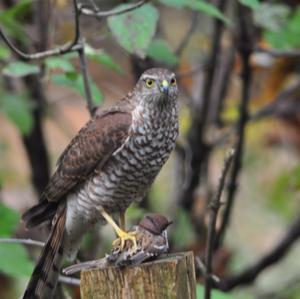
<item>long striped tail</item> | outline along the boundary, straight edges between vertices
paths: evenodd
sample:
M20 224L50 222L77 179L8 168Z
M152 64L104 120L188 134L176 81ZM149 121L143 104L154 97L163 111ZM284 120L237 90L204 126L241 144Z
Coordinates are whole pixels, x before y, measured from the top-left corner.
M53 295L56 287L61 266L61 262L63 257L63 242L65 229L66 217L66 210L65 206L61 207L55 216L49 238L48 239L42 251L39 261L35 268L28 284L25 292L22 299L50 299Z

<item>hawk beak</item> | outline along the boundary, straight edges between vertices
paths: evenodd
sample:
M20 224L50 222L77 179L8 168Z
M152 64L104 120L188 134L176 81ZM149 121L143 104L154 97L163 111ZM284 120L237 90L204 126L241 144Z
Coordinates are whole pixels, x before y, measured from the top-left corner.
M160 86L160 89L162 93L167 94L168 94L169 90L169 84L167 80L163 80Z

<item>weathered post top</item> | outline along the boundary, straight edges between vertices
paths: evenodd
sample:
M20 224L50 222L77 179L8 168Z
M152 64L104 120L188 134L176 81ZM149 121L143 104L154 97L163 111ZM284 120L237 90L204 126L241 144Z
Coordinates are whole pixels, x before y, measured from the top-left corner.
M96 269L86 270L81 273L81 298L84 299L171 299L196 299L196 283L193 252L184 252L180 253L170 254L154 261L135 266L131 266L124 268L109 267L102 269Z

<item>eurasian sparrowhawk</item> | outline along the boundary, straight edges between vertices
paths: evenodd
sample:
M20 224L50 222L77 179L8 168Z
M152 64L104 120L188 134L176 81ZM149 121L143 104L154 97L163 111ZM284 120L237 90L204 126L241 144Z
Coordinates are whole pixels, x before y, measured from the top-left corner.
M132 92L108 109L104 110L98 109L90 120L78 133L63 152L57 163L57 168L43 194L40 203L30 209L23 217L29 227L35 226L52 219L52 227L50 235L28 285L23 298L51 298L55 288L62 258L66 257L73 259L76 255L83 234L96 223L103 218L113 226L121 241L122 247L128 239L136 243L135 235L125 232L125 223L124 212L133 201L141 201L173 149L178 132L177 100L178 92L176 80L174 73L168 70L159 68L152 68L143 73ZM120 227L115 223L110 215L117 213L120 215Z

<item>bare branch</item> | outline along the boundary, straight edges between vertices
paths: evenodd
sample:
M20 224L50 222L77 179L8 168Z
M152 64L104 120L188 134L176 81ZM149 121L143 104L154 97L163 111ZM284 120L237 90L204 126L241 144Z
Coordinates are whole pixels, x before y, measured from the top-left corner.
M216 195L211 201L209 205L210 210L209 215L208 234L207 241L205 259L206 270L205 281L205 299L211 299L211 283L212 261L212 257L214 249L215 233L216 233L215 228L216 226L217 216L221 203L221 197L225 182L227 174L234 156L234 150L231 150L225 159L223 169L219 181L218 189Z
M84 46L83 45L79 51L78 49L78 53L80 61L80 65L83 78L84 87L86 95L87 101L87 106L91 116L92 114L93 116L94 107L91 90L89 82L89 78L87 64L85 54Z
M265 269L281 260L289 251L295 243L299 240L300 236L300 217L295 219L295 220L283 237L271 251L266 254L252 265L251 265L244 270L237 274L233 275L218 282L214 280L211 281L213 287L221 290L225 292L229 292L234 288L238 286L251 284Z
M78 4L78 9L83 15L95 17L107 17L122 14L136 9L140 7L146 3L147 1L148 0L143 0L121 9L115 8L111 10L105 11L101 11L98 7L97 10L93 4L93 8L90 8L80 4L79 6Z
M221 244L224 238L226 230L229 224L233 208L235 196L237 189L237 184L238 178L242 165L242 159L244 146L245 132L246 125L249 117L248 104L250 97L250 89L252 77L252 70L250 64L250 57L252 53L253 38L252 33L252 23L249 16L249 10L245 7L239 4L238 5L238 11L240 34L239 32L238 50L240 54L242 62L242 82L241 99L239 119L237 129L237 133L236 154L234 158L231 176L228 186L228 191L226 204L221 227L216 244L216 248Z
M265 53L270 55L274 57L285 57L300 58L300 51L298 50L285 50L271 49L259 47L256 47L255 49L254 47L254 51L258 53Z
M27 245L42 247L44 247L44 242L42 242L30 239L26 239L12 238L0 238L0 243L17 243Z
M71 285L78 286L80 285L80 279L75 278L71 277L68 277L63 275L59 275L59 282Z
M201 89L201 93L198 100L197 106L193 107L192 112L192 124L188 134L187 139L192 150L191 160L193 165L191 174L191 178L187 187L180 195L179 198L180 205L187 210L190 210L193 205L194 192L199 183L200 179L205 177L206 165L209 156L210 148L205 139L205 134L211 102L210 100L211 96L211 91L213 88L214 78L218 60L219 54L221 50L221 41L223 30L223 23L218 20L214 20L213 37L212 47L208 59L208 70L206 74L203 88ZM220 11L224 11L227 1L228 0L218 0L217 5Z
M11 50L13 52L18 56L23 59L26 60L34 60L58 55L68 53L66 52L79 51L82 46L78 43L80 35L79 22L79 17L80 13L77 8L77 1L73 0L73 4L75 12L75 32L74 36L73 41L72 41L54 49L44 51L31 54L25 53L20 50L10 42L10 41L1 28L0 29L0 35L3 39L4 41Z
M198 12L193 12L192 20L189 28L186 34L180 43L178 47L175 52L176 55L179 56L180 56L187 45L187 44L195 30L197 26L199 20L198 16Z

